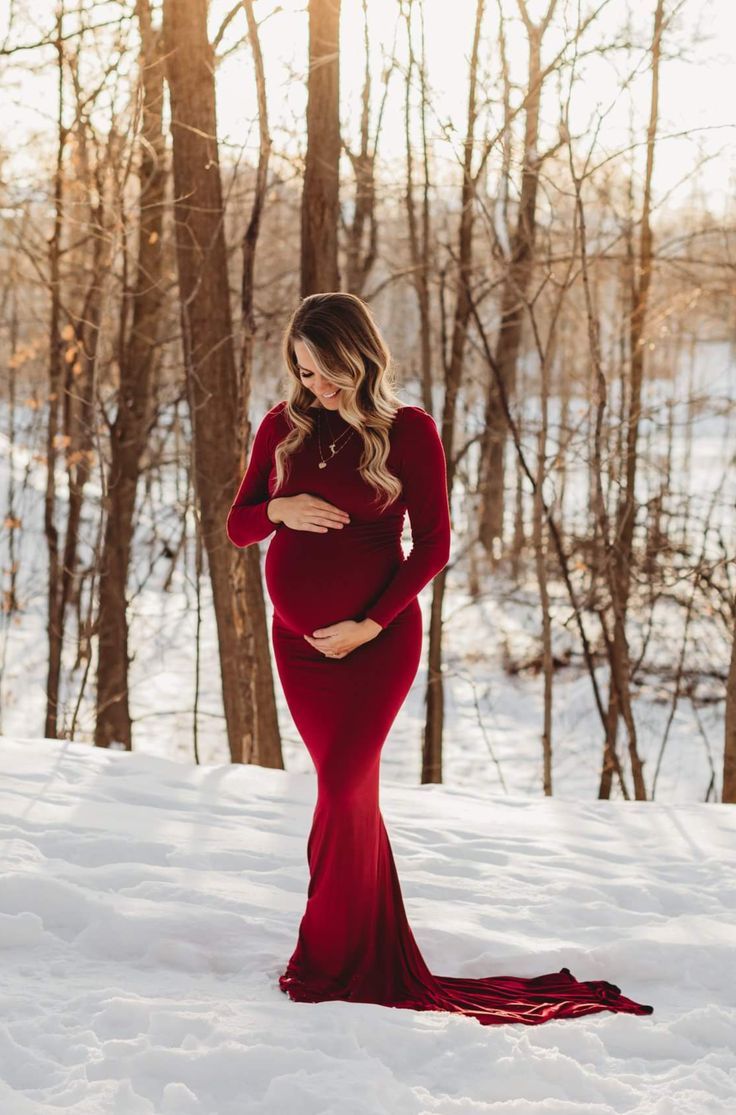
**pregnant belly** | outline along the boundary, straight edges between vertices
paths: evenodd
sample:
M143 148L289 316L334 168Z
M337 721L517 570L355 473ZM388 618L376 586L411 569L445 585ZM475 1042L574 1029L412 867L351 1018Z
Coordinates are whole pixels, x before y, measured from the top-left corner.
M348 528L318 533L282 527L274 535L267 550L264 571L267 590L276 614L284 625L301 634L312 634L315 629L348 619L359 620L387 584L403 560L400 542L396 539L381 542Z

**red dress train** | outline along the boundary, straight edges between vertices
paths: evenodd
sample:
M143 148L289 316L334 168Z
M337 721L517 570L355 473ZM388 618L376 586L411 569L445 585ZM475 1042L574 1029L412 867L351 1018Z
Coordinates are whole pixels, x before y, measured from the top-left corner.
M346 1000L423 1010L438 1010L471 1015L484 1024L521 1023L530 1025L602 1011L650 1014L654 1008L625 997L616 985L605 980L577 981L568 968L535 977L494 976L471 978L433 975L427 967L407 919L392 851L380 808L379 771L382 746L417 674L422 648L422 616L416 594L448 563L450 543L450 521L443 448L433 418L418 406L402 406L391 427L388 468L403 481L402 496L382 514L376 509L372 490L357 471L362 441L338 412L312 410L322 430L322 456L328 456L330 440L339 443L339 452L320 469L316 430L292 459L286 486L276 494L273 452L289 429L284 400L268 410L254 437L250 460L227 518L227 537L240 548L272 536L265 559L266 586L273 605L272 638L277 671L291 715L313 761L317 775L317 798L307 845L309 884L296 946L279 980L280 988L296 1001ZM297 531L270 521L265 509L273 494L288 496L302 492L315 494L350 514L349 524L323 532ZM327 658L302 637L334 622L372 617L384 630L340 660ZM413 548L405 559L400 542L405 513L409 511Z

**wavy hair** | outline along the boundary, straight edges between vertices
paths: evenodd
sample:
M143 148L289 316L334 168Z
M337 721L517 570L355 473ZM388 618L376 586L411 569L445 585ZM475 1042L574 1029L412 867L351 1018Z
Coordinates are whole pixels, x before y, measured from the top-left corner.
M294 343L299 340L306 346L315 365L329 383L341 388L338 405L339 413L364 442L358 469L365 481L376 490L377 498L384 496L381 511L397 499L403 489L400 480L388 469L386 462L390 448L389 430L397 412L403 404L395 392L395 375L392 356L367 303L357 296L346 292L326 292L307 295L293 312L282 336L282 353L288 372L287 402L284 411L293 427L275 450L276 484L280 489L288 474L290 457L314 431L317 415L313 395L301 381Z

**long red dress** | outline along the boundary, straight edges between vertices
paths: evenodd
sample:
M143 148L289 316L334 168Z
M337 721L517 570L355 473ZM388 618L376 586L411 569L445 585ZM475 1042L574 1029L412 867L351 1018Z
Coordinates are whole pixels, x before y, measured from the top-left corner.
M309 884L295 950L279 980L280 988L296 1001L352 1000L415 1009L457 1012L473 1016L484 1024L535 1023L605 1010L648 1015L654 1009L625 997L617 986L604 980L579 982L567 968L532 978L505 976L466 978L432 975L422 957L406 915L392 851L379 804L379 765L383 744L415 678L422 653L422 617L417 595L447 563L450 549L450 524L444 451L433 418L418 406L402 406L391 427L388 467L403 483L402 497L381 515L376 511L372 490L357 471L362 441L355 431L322 469L314 432L291 460L291 472L281 497L309 491L350 514L349 524L322 532L296 530L270 521L265 510L275 486L274 448L289 430L284 400L269 409L256 432L247 469L227 517L227 537L240 548L272 536L265 559L265 581L273 605L272 638L277 670L289 710L314 763L317 775L317 798L307 845ZM334 622L372 617L384 630L341 659L328 658L302 638ZM322 453L329 454L326 420L335 440L350 426L336 411L321 411ZM404 559L400 540L406 511L412 528L413 549Z

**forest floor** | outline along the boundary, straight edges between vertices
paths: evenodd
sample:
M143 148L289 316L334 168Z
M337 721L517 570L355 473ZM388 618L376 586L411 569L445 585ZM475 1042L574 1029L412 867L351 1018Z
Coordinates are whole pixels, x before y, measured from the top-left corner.
M298 1004L281 993L276 980L293 948L307 885L305 846L315 795L314 775L221 763L199 766L143 753L96 749L87 743L6 737L1 738L0 817L5 852L0 887L0 1108L5 1115L204 1115L368 1115L491 1112L506 1115L730 1115L736 1102L735 873L736 812L723 804L565 800L447 786L409 786L384 777L380 799L412 925L430 970L443 975L537 975L568 966L578 979L608 979L630 997L655 1007L651 1016L602 1013L532 1026L484 1026L464 1016L344 1003Z

